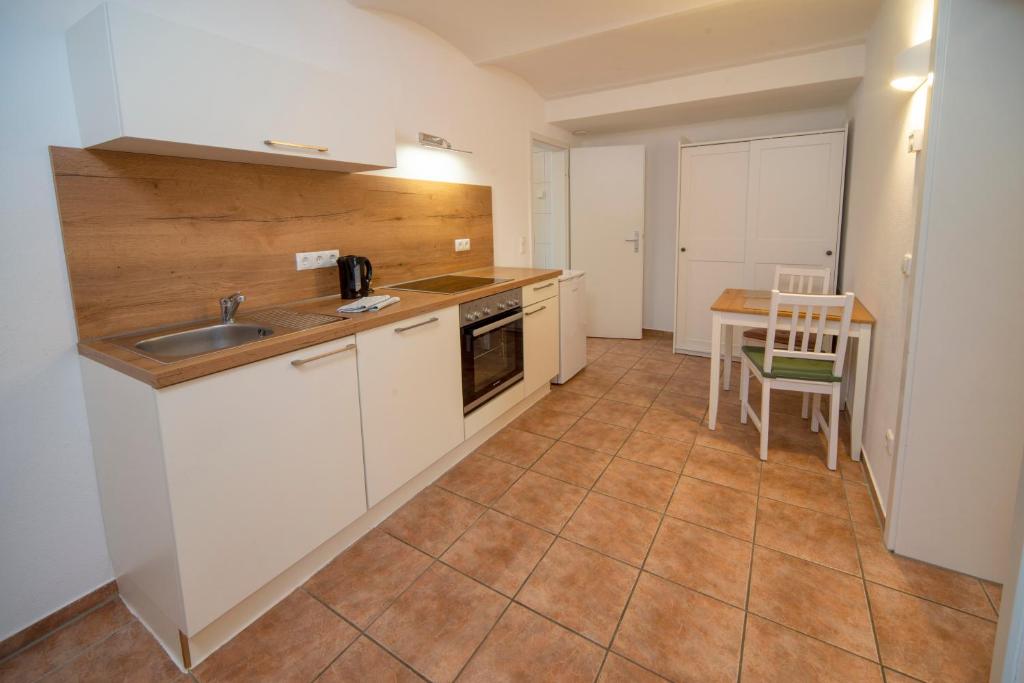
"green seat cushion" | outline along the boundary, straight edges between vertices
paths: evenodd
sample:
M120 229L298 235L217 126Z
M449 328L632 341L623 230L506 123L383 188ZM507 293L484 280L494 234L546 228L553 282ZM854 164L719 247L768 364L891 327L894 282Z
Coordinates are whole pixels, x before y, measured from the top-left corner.
M769 378L788 379L825 382L840 382L843 378L832 375L833 365L832 361L779 357L773 357L773 367L770 373L764 373L764 359L765 351L764 347L744 346L742 351L758 369L763 376Z

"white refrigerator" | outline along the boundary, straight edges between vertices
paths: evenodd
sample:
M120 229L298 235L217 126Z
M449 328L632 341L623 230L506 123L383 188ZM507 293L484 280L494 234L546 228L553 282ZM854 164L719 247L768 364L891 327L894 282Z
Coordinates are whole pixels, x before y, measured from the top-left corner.
M559 280L560 349L559 358L559 373L554 381L558 384L564 384L587 365L586 336L585 272L577 270L565 270Z

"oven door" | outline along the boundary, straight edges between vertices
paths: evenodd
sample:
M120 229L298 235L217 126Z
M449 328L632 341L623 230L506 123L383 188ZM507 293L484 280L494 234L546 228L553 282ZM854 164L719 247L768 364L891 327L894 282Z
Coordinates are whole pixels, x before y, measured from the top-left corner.
M517 308L496 316L462 327L462 378L464 414L468 414L522 379L524 366L523 325L523 314L521 309Z

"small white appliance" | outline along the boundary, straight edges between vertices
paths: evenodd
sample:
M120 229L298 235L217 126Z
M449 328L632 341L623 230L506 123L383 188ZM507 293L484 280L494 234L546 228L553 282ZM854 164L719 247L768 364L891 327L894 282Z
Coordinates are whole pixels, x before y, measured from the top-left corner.
M587 365L585 301L585 272L578 270L565 270L559 279L560 347L559 373L554 381L558 384L564 384Z

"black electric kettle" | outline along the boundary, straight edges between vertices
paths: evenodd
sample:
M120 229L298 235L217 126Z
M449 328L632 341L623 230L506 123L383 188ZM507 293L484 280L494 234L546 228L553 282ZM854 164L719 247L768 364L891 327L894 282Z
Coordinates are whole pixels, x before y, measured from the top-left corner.
M367 296L372 292L371 286L372 274L372 263L364 256L348 255L339 258L337 262L339 269L341 292L341 299L355 299Z

